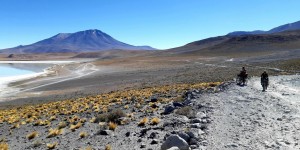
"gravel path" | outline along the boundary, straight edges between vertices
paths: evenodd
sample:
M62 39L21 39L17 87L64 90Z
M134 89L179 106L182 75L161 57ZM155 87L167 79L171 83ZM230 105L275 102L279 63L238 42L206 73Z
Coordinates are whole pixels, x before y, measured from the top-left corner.
M214 107L214 112L212 116L212 124L210 125L207 139L208 143L207 149L287 149L300 149L300 113L300 88L299 84L300 78L299 74L293 76L274 76L270 77L270 85L267 92L261 92L260 79L258 78L254 78L250 79L247 86L241 87L234 84L230 85L227 91L209 95L204 95L204 98L210 99L212 104Z

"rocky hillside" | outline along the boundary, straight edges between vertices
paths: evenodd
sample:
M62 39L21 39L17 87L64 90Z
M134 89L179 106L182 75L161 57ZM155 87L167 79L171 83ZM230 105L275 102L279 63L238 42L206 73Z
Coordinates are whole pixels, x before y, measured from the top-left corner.
M1 126L0 131L0 148L6 149L8 147L13 150L25 149L108 149L160 149L165 150L173 147L177 147L183 150L196 149L209 144L205 139L207 130L210 123L211 105L207 101L197 99L203 93L213 93L218 91L220 87L220 83L200 83L198 84L182 84L123 91L114 92L71 100L60 101L37 105L30 105L22 107L0 110L0 122Z
M193 55L197 54L222 55L230 55L234 54L238 55L242 53L253 54L267 53L279 51L290 50L295 50L300 49L300 29L295 31L289 31L271 34L261 35L252 35L230 36L223 36L211 38L206 39L193 42L183 46L167 50L166 53L171 54L180 54Z

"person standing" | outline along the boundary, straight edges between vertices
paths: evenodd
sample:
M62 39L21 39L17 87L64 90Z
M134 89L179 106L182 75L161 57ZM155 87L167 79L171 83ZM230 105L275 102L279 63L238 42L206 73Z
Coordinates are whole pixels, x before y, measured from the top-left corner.
M264 71L261 75L261 84L263 88L263 90L261 91L265 92L268 86L269 82L268 75L266 71Z

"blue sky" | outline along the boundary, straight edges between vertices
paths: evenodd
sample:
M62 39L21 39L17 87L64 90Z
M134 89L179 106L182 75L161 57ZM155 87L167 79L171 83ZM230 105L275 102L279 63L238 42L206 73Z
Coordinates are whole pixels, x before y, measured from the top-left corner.
M98 29L125 43L136 45L149 45L157 48L164 49L183 45L193 41L215 36L227 34L228 32L240 30L257 30L255 29L267 30L280 25L293 22L300 20L299 0L204 0L1 0L0 5L0 49L12 47L19 45L27 45L52 36L58 33L70 33L90 29Z

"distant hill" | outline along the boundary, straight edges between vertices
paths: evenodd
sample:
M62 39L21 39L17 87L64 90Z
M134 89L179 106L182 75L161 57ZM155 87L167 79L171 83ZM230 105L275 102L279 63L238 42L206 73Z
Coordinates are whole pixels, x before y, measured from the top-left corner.
M244 53L250 54L251 53L255 53L270 52L288 50L293 50L300 49L300 30L295 30L291 31L288 31L270 34L249 35L231 36L222 36L210 38L193 42L180 47L170 49L165 52L166 54L181 55L207 55L205 54L212 55L228 55Z
M238 31L232 32L226 35L231 36L248 35L265 34L269 34L281 32L295 30L300 30L300 21L298 21L296 22L287 24L276 27L268 31L263 31L259 30L253 31Z
M30 45L22 46L0 50L1 53L14 53L18 54L35 53L56 53L79 52L94 52L113 49L136 50L156 50L149 46L135 46L124 43L119 41L115 39L109 35L99 30L85 30L87 31L82 31L74 33L61 33L56 35L52 37L35 43Z

